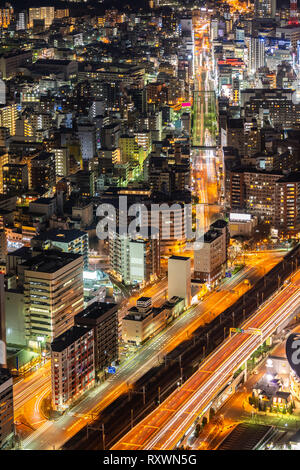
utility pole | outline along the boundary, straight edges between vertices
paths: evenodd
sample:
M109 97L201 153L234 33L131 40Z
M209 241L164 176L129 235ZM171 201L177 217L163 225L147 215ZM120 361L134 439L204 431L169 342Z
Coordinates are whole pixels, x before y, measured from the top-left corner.
M131 409L131 430L133 427L133 409Z
M103 450L105 450L105 436L104 423L102 423L102 438Z

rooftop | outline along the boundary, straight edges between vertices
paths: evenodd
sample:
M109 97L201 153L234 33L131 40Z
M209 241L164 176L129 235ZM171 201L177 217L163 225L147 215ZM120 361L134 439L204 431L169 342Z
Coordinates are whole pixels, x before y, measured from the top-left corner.
M45 241L47 240L59 242L69 242L73 241L73 240L83 236L87 236L86 232L76 229L65 230L61 229L52 229L41 233L35 237L34 236L34 240L40 240Z
M77 254L71 253L67 253L59 251L53 250L48 250L26 261L22 265L26 270L47 273L51 274L66 266L75 260L82 258L82 256Z
M104 316L107 312L117 311L117 304L113 303L99 302L95 302L80 312L75 316L75 323L76 323L78 319L79 321L85 318L88 319L95 320L99 319Z
M51 350L55 352L61 352L65 349L67 348L83 336L89 331L90 331L90 328L83 326L79 326L75 325L67 330L66 332L56 338L51 344Z

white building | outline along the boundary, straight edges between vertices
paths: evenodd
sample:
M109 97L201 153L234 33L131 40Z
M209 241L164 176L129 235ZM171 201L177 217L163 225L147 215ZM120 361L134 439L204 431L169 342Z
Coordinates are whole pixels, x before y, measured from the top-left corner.
M178 256L172 255L168 260L168 298L170 299L175 296L185 299L185 306L189 306L191 303L191 261L189 257Z
M265 64L265 45L264 40L263 38L251 37L249 43L249 54L248 69L250 73L255 74L255 73L259 68L264 66Z
M199 248L194 250L194 276L202 282L213 284L221 277L225 274L227 255L228 235L226 222L222 221L218 221L212 224L210 230L203 235L199 243Z
M109 245L110 267L113 272L120 280L126 284L145 284L155 280L160 271L159 242L157 239L132 239L126 234L122 235L115 233L113 237L109 239Z
M81 151L83 161L84 160L89 160L93 158L96 154L96 130L94 125L90 124L85 124L81 123L83 124L78 124L78 137L80 141Z

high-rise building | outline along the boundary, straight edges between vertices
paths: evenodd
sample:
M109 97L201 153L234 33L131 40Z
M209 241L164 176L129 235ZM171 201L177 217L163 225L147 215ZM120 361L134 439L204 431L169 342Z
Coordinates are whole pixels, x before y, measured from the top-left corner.
M78 125L78 137L80 142L82 158L84 162L90 160L96 155L96 130L95 125L82 123Z
M13 399L13 382L12 377L8 369L2 368L0 366L0 449L4 447L7 442L13 437L14 433L14 422Z
M255 74L255 73L259 68L264 66L265 64L265 47L264 38L251 37L250 39L249 46L249 57L248 68L250 73Z
M1 229L0 230L0 262L6 260L7 250L7 239L5 230Z
M27 11L22 11L17 14L17 19L16 30L19 31L26 30L28 25L28 16Z
M226 260L227 256L226 235L220 231L212 229L209 229L201 238L199 242L199 249L194 249L194 276L202 282L212 285L225 274Z
M10 25L12 18L13 13L13 9L11 8L1 8L0 11L0 27L6 29Z
M56 182L55 167L55 154L52 152L42 152L31 160L31 183L32 189L39 191L44 190L44 192L54 187Z
M83 257L80 255L51 250L48 250L22 263L22 267L24 279L24 289L26 306L26 336L29 344L33 344L50 343L55 338L63 333L74 324L74 316L83 309Z
M0 367L6 365L6 321L5 307L4 280L4 274L0 273Z
M168 299L170 299L175 296L185 299L185 306L189 306L191 303L191 259L188 257L178 256L172 255L168 260Z
M254 11L255 17L262 18L275 18L276 12L276 0L255 0L254 5Z
M160 261L159 240L155 238L147 239L140 238L136 239L132 239L128 234L115 233L113 237L109 238L109 248L110 266L115 275L123 282L126 284L145 284L155 280L160 272Z
M16 132L16 123L18 116L17 108L17 104L11 104L9 105L5 105L1 107L0 108L0 126L9 129L10 135L14 136ZM3 74L2 76L5 78ZM0 61L1 63L1 58Z
M56 338L51 344L51 374L52 396L52 404L54 409L61 412L65 411L68 407L86 391L94 385L95 381L94 348L94 333L92 328L82 327L75 325Z
M29 8L29 24L31 28L32 28L34 24L34 20L43 20L45 21L45 25L46 27L50 27L54 19L55 15L55 8L51 6L47 7Z
M281 178L276 181L275 211L275 226L280 229L294 232L299 231L300 225L300 172L295 172Z
M55 156L55 167L56 175L57 177L61 177L68 176L69 174L70 169L69 160L69 149L66 147L61 147L57 148L53 148L52 150Z
M42 232L31 240L31 247L44 250L48 249L52 247L60 249L66 253L70 253L79 254L83 256L84 266L85 269L88 269L89 262L88 257L89 247L89 243L88 234L80 230L74 229L67 230L59 229L53 229Z
M26 164L18 164L8 163L2 167L3 185L3 192L7 194L11 193L15 193L20 195L25 192L28 188L28 168Z

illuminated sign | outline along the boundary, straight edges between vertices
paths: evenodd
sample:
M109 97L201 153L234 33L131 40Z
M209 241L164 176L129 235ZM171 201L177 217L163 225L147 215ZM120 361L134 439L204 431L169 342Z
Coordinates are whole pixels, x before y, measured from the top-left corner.
M182 107L191 107L191 103L189 102L184 102L183 104L182 102Z

